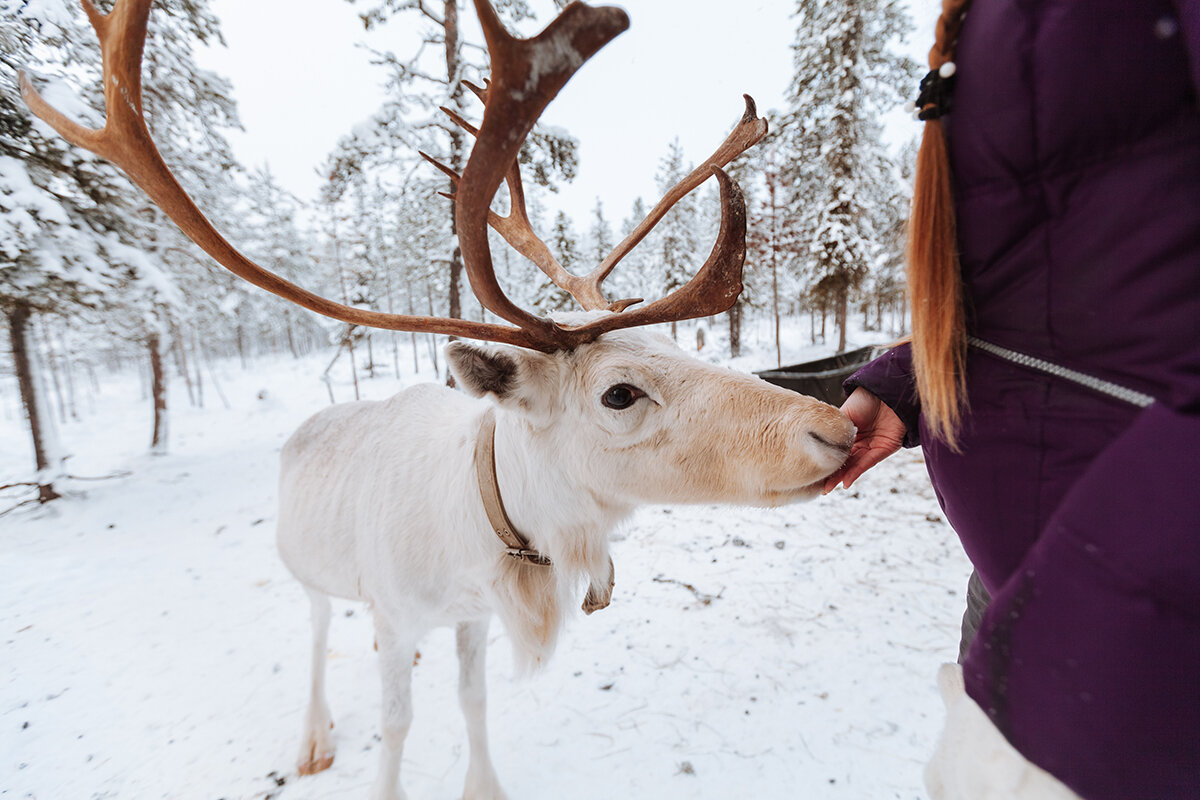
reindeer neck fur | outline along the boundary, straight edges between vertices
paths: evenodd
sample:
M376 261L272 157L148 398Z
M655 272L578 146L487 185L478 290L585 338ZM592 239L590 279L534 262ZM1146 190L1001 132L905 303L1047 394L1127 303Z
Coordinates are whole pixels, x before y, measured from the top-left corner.
M582 466L587 460L574 452L567 425L556 425L539 430L518 415L495 407L496 422L495 445L498 484L508 515L519 532L529 540L532 547L548 556L554 565L546 567L510 558L502 559L493 589L496 601L494 608L512 637L514 656L520 668L531 669L542 666L552 653L569 608L578 601L580 587L586 584L608 589L609 571L608 537L611 530L631 513L634 507L604 500L593 479Z

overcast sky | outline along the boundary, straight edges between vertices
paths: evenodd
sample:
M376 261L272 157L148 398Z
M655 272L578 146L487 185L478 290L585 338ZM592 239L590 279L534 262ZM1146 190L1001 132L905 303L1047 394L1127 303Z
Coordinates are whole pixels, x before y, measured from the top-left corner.
M756 98L762 113L781 106L791 76L792 0L628 0L620 4L631 14L631 28L591 59L549 107L542 121L568 129L580 142L580 173L550 205L568 211L582 232L598 196L615 227L626 216L635 197L656 201L654 170L672 140L678 135L687 159L697 163L711 153L741 116L743 92ZM212 0L211 6L221 20L228 47L200 53L200 62L231 79L246 131L230 136L237 156L249 167L267 163L283 185L304 199L313 198L321 181L316 170L340 137L381 106L383 73L360 43L405 54L419 25L415 14L399 16L377 31L365 33L354 6L344 0ZM919 32L907 48L915 58L927 51L938 0L912 0ZM553 16L552 0L530 0L539 22L523 24L522 35L535 34ZM893 140L917 134L915 124L895 123L888 127ZM473 7L466 11L468 37L479 40Z

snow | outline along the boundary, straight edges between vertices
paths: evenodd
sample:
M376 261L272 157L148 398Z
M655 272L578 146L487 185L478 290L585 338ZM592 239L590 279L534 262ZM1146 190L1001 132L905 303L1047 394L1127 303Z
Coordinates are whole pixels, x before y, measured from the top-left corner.
M329 685L339 750L331 770L299 779L294 764L307 694L309 636L306 599L273 552L276 464L280 444L301 421L329 401L321 376L329 351L303 359L261 358L244 371L233 362L215 365L230 407L187 408L181 385L172 385L172 454L149 456L150 406L134 373L105 376L91 416L63 426L63 439L75 448L69 471L81 476L125 475L102 481L70 483L67 500L0 518L0 798L361 798L375 776L380 695L369 613L360 605L337 602L330 644ZM572 622L553 661L532 679L514 679L505 633L496 623L491 632L489 679L493 754L502 783L513 798L920 798L923 762L932 753L943 714L934 679L939 663L954 660L967 562L933 499L918 452L903 452L864 477L854 488L804 505L772 510L705 507L646 508L618 535L613 547L617 581L612 607ZM423 641L414 683L415 719L405 752L403 778L410 798L458 798L466 766L465 732L457 706L453 634L440 629ZM27 474L30 457L10 386L0 386L0 485ZM395 379L360 380L365 397L380 398L396 390ZM791 348L784 362L826 355L828 348ZM346 369L331 384L340 401L352 397ZM710 331L705 356L719 361L720 329ZM740 358L739 365L772 366L774 358ZM754 347L766 354L769 337L765 324ZM807 320L785 338L804 342Z

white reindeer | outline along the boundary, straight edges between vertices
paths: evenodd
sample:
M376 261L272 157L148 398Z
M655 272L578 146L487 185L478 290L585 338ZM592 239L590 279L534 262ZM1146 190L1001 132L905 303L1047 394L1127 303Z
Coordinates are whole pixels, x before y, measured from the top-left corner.
M481 401L433 384L416 386L386 401L333 405L304 423L283 448L280 491L279 548L286 565L308 590L314 608L313 691L301 752L301 773L330 765L334 752L324 688L329 595L370 603L373 612L383 681L383 755L373 798L393 798L405 735L411 722L410 677L417 640L432 627L457 624L461 701L471 745L464 798L503 798L487 752L483 671L488 619L493 612L502 619L519 662L531 667L548 658L568 607L586 582L593 604L606 604L611 589L608 533L640 504L711 502L775 505L810 497L846 457L854 429L836 409L745 375L697 362L658 334L632 330L609 333L593 343L550 355L525 350L452 343L447 358L462 387ZM501 497L513 524L553 567L508 557L484 510L474 468L477 439L495 424L495 460Z
M455 342L446 351L455 376L473 399L439 386L416 386L387 401L334 406L308 420L288 441L282 455L278 538L281 557L311 595L314 627L312 696L304 730L299 770L306 774L329 767L335 754L324 684L330 595L368 602L373 609L383 685L382 766L371 795L378 800L401 797L398 767L411 716L410 678L416 642L431 626L457 625L461 697L470 739L466 800L503 798L487 751L484 666L486 631L491 613L503 619L519 663L536 667L550 655L568 606L587 583L586 611L606 606L614 583L607 534L639 504L650 502L718 502L775 505L811 497L849 453L854 428L831 406L692 359L659 335L629 328L722 313L738 299L745 251L745 207L740 192L721 168L766 134L748 97L746 115L716 153L664 197L643 223L588 276L569 275L531 231L516 163L519 149L546 105L586 60L629 25L623 10L573 3L534 40L511 38L487 0L475 0L493 64L489 88L470 87L486 104L481 127L450 116L478 139L462 175L439 165L452 179L463 265L479 302L510 325L376 313L340 305L301 289L251 262L222 238L182 189L158 154L141 115L140 64L151 0L118 0L108 16L82 0L102 45L107 119L102 131L84 129L47 104L22 75L25 102L67 139L117 163L207 254L239 276L302 306L353 324L441 333L517 346L501 348ZM631 311L634 300L607 301L599 286L611 270L680 198L713 175L721 186L722 224L712 253L693 279L671 295ZM488 243L489 224L589 312L551 321L514 306L496 282ZM511 211L503 217L489 208L502 182L508 182Z

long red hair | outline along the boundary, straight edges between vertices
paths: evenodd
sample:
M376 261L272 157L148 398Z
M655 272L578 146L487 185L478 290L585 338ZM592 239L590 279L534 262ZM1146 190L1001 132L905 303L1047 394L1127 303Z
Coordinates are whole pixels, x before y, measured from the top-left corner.
M961 271L959 265L951 174L941 119L930 119L925 125L916 165L914 193L907 242L907 279L912 311L912 347L917 384L925 423L935 436L957 451L959 428L966 403L964 366L966 350L965 313ZM928 59L930 68L936 71L953 59L959 31L970 0L943 0L942 12L937 22L935 42Z

